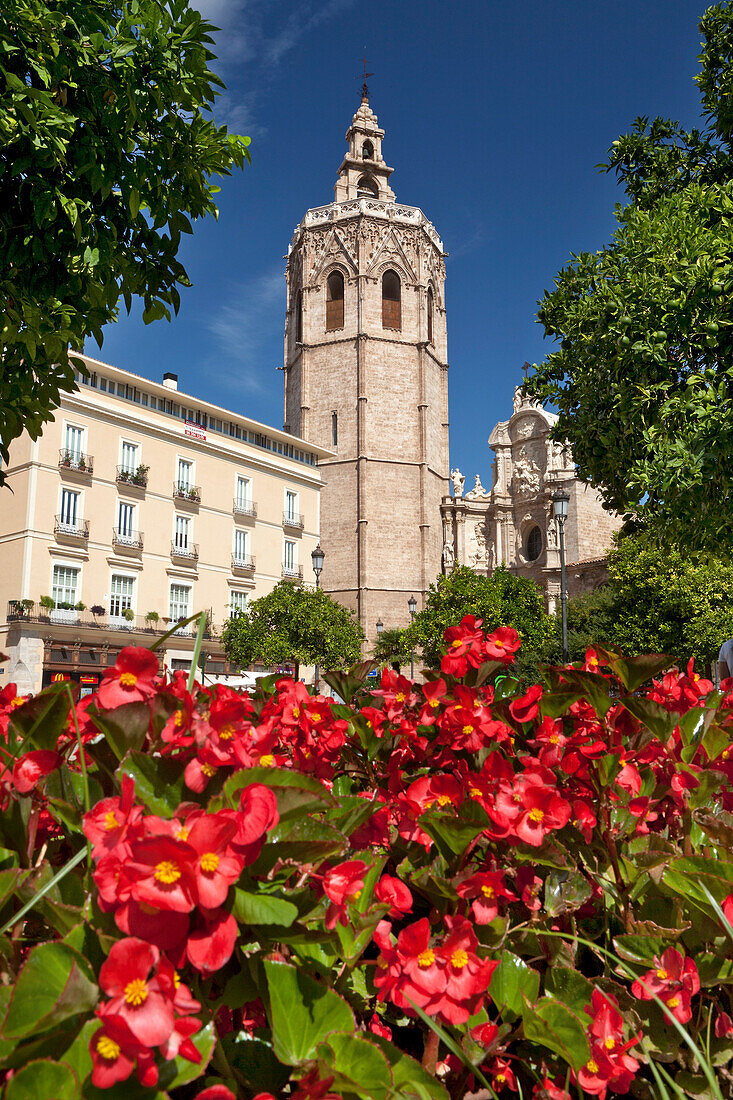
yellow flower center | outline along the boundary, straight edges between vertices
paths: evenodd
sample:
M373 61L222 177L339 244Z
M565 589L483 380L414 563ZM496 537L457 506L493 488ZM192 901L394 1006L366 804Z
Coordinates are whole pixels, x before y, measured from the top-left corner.
M275 763L275 757L271 754L265 754L260 757L259 762L261 766L268 767L272 767Z
M462 732L464 736L470 736L473 732L473 726L467 724L462 727Z
M481 885L481 891L483 895L487 898L494 898L495 894L494 888L490 885Z
M659 968L656 973L658 979L663 981L667 980L668 976L667 972L663 968Z
M435 959L435 954L432 948L428 948L420 953L417 958L418 964L421 968L426 968L432 965Z
M543 821L545 814L541 809L537 808L533 808L529 813L529 818L534 822L539 823Z
M597 658L595 657L591 657L588 663L592 666L598 666L599 662Z
M176 838L182 841L187 841L189 834L190 830L188 827L181 825L176 834Z
M147 983L141 979L134 979L126 985L124 992L124 1000L129 1005L138 1006L144 1003L148 996Z
M200 868L205 873L212 873L217 870L220 860L218 854L211 852L207 852L202 855L200 859Z
M438 795L436 800L438 805L442 807L452 803L451 797L446 794Z
M667 1002L668 1007L674 1009L680 1005L680 998L676 995Z
M107 811L104 816L104 827L106 831L112 831L118 827L118 822L116 816L112 811Z
M461 640L457 639L455 639L451 644L452 648L457 648L461 646L462 644Z
M177 970L174 970L173 974L174 986L177 990L180 986L181 982L180 976Z
M558 744L559 742L559 735L555 734L554 734L549 738L549 742L552 744Z
M293 707L292 712L292 716L297 719L300 715L300 709L297 707Z
M616 1042L614 1038L609 1036L605 1039L604 1043L605 1049L610 1051L614 1049L616 1045Z
M400 703L404 702L405 698L405 694L402 692L398 692L395 697L395 700Z
M429 706L434 709L437 709L439 705L439 700L435 699L429 699L428 702Z
M115 1041L108 1036L103 1034L97 1041L97 1051L102 1058L108 1061L116 1061L120 1054L120 1047Z
M506 1077L504 1073L498 1073L495 1078L495 1082L500 1085L503 1085L506 1081Z
M214 776L216 770L214 766L209 763L204 763L202 766L202 772L208 779Z
M155 868L154 876L157 881L167 885L173 884L179 880L181 876L181 872L176 862L165 860L159 863Z
M18 696L11 702L11 707L16 708L22 706L25 700L22 697Z
M128 672L123 672L120 677L120 684L124 687L133 687L136 683L138 678L134 673Z
M183 723L185 715L184 714L184 710L180 709L175 712L174 719L174 725L179 728Z
M468 955L466 951L462 949L458 949L451 954L451 963L456 969L461 969L467 965L468 961Z
M231 723L227 723L220 729L219 734L219 738L222 740L228 740L232 738L235 732L234 727Z
M475 787L471 787L469 790L469 795L473 798L479 798L482 794L481 790Z
M597 1063L591 1058L586 1064L587 1070L592 1074L597 1074L599 1068Z
M323 719L321 714L316 712L316 713L311 714L311 720L315 723L319 722Z

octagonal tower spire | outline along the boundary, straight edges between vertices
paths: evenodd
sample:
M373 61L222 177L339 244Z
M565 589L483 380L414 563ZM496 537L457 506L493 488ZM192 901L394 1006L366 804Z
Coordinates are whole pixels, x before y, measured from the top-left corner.
M361 103L346 134L348 149L339 170L339 176L334 188L336 203L359 198L375 198L385 201L394 201L395 196L389 185L389 178L394 169L387 166L382 156L381 146L385 131L379 127L377 117L370 108L366 83L363 88Z

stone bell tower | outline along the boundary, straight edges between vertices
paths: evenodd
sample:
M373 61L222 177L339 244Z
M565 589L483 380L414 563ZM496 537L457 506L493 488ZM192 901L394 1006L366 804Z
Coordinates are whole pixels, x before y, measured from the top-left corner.
M285 337L285 428L291 432L334 451L333 457L322 462L321 543L326 555L321 585L334 597L357 612L369 640L375 639L377 619L388 629L409 623L408 600L413 594L422 608L426 589L441 571L441 502L448 485L448 411L444 249L437 232L419 208L396 203L382 149L384 132L370 107L365 84L362 101L346 134L348 148L340 168L332 204L309 209L294 233L287 260L287 307Z

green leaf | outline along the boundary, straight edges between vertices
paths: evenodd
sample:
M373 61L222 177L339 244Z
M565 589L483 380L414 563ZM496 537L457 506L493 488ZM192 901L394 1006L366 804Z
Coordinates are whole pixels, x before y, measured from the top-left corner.
M555 870L550 872L545 880L544 896L545 900L545 910L551 916L556 916L566 912L575 910L584 904L590 897L592 892L591 887L584 875L576 871Z
M61 1061L73 1070L79 1082L84 1082L92 1070L92 1060L89 1048L89 1044L92 1037L99 1028L100 1024L96 1017L87 1021L83 1025L71 1044L60 1057Z
M369 672L379 667L378 662L369 660L355 665L348 672L330 671L324 673L323 679L338 695L345 703L349 704L358 690L365 685Z
M32 949L18 976L3 1024L2 1031L4 1038L21 1038L35 1032L43 1031L72 1016L90 1011L97 1005L98 988L83 971L89 972L88 964L79 954L61 943L46 943Z
M590 1056L590 1051L584 1023L577 1014L565 1005L552 998L543 998L533 1007L525 997L522 1015L524 1032L527 1039L536 1041L562 1057L577 1071L587 1062Z
M329 1035L327 1040L318 1046L317 1053L325 1074L334 1074L334 1089L374 1100L386 1100L393 1086L393 1077L388 1060L379 1048L367 1038L350 1033L336 1032Z
M462 817L457 817L453 814L436 811L428 811L419 817L419 825L435 842L442 855L449 861L454 857L463 854L469 845L490 823L487 814L484 820L473 822L465 819L470 812L483 811L476 803L469 803L465 810L462 806Z
M669 712L659 703L653 700L632 696L619 698L619 702L657 737L666 741L672 734L677 724L678 715Z
M545 980L545 992L562 1003L573 1011L582 1021L585 1007L591 1004L594 985L575 970L568 967L554 966L548 970Z
M79 1086L76 1076L70 1067L62 1063L44 1059L30 1062L16 1072L8 1084L4 1094L5 1100L38 1100L42 1098L50 1100L76 1100L79 1094Z
M617 655L609 656L609 664L628 692L633 692L645 682L663 671L674 662L668 655L660 654L645 654L631 658L623 658Z
M58 683L50 686L31 698L21 706L11 712L10 726L14 727L20 741L28 742L38 750L52 750L56 748L58 738L65 728L69 713L69 701L65 683Z
M383 1037L372 1034L370 1041L376 1044L386 1056L392 1070L395 1092L401 1097L417 1100L448 1100L448 1093L436 1078L426 1070L414 1059Z
M122 760L130 750L139 750L142 746L148 731L150 720L150 708L145 702L135 702L122 705L112 710L99 711L93 706L89 707L87 713L106 738L118 760Z
M702 886L704 884L719 904L733 891L733 864L720 859L712 861L702 856L675 858L665 870L662 879L663 884L674 893L693 899L697 903L707 912L712 913L712 908Z
M239 800L234 797L244 788L253 784L260 784L274 789L281 788L298 788L315 794L326 802L333 804L334 800L323 783L311 776L290 769L271 767L255 767L241 770L227 779L222 792L232 805Z
M348 848L348 840L336 829L324 822L310 818L294 822L289 821L278 825L268 835L268 842L257 862L258 869L263 866L272 865L280 859L287 859L302 863L317 863L345 852Z
M315 1057L318 1045L332 1031L354 1032L356 1024L350 1007L339 995L287 964L265 960L264 965L269 993L269 1013L275 1054L282 1063L295 1066L301 1065Z
M117 770L116 775L121 779L122 775L130 775L135 781L135 797L153 813L165 817L171 816L183 799L184 781L183 770L180 761L149 756L140 752L132 751L124 759Z
M523 1007L523 995L531 1002L536 1000L539 989L539 974L531 968L520 958L505 949L501 954L498 967L493 972L488 990L491 997L502 1015L507 1014L509 1019L521 1015Z
M250 893L240 889L236 889L232 911L237 921L242 924L277 925L288 927L298 918L298 909L293 903L269 894Z

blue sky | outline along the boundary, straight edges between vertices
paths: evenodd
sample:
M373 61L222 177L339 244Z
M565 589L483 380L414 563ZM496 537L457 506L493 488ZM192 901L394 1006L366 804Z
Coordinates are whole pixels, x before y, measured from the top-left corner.
M88 353L156 380L167 370L178 371L180 388L275 426L282 426L282 340L285 302L284 259L293 230L307 208L331 202L347 128L360 100L361 59L365 48L371 71L370 102L387 134L383 146L397 200L421 207L437 228L450 254L447 264L451 460L472 482L475 471L491 482L487 437L496 420L507 418L524 361L539 362L550 349L535 318L536 304L572 251L595 250L611 236L614 203L622 197L613 180L595 169L612 141L640 114L675 117L692 126L699 120L699 101L694 80L700 43L697 25L704 6L691 0L487 0L356 2L349 0L199 0L199 9L219 27L217 70L228 85L217 115L233 129L251 136L252 165L221 184L219 221L199 222L181 252L194 287L183 291L179 317L144 327L138 311L107 328L102 351L88 344Z

